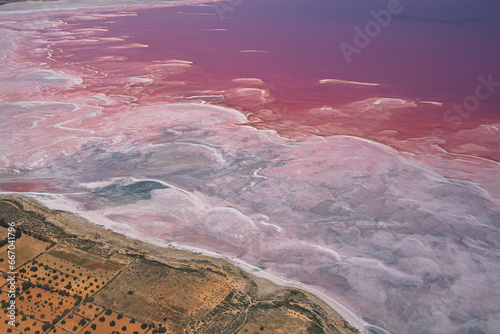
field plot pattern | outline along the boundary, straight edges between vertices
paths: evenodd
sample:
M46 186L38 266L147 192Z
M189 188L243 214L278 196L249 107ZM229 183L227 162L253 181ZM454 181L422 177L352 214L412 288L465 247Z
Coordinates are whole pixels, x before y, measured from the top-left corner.
M122 315L115 312L111 312L108 316L104 311L99 318L94 320L94 321L84 328L84 330L91 330L91 333L99 334L103 334L110 333L114 331L125 333L134 333L136 332L142 334L146 333L149 329L149 326L145 326L143 323L135 321L136 320Z
M78 306L74 313L81 316L86 318L92 320L98 317L100 313L104 310L100 307L90 303L82 303L82 304Z
M167 267L157 264L140 261L133 264L111 283L99 292L96 296L96 302L115 305L115 309L128 313L136 313L138 318L147 322L158 322L166 318L169 326L173 327L193 316L208 313L226 297L232 289L229 279L216 273L203 273L187 266Z
M20 296L16 302L16 306L18 307L20 313L34 315L36 319L52 322L55 319L63 314L65 310L69 310L76 304L76 298L72 297L61 296L60 294L36 287L31 287Z
M85 254L75 249L63 245L59 245L19 269L20 278L27 280L35 284L42 284L55 290L65 289L68 293L86 296L90 295L94 293L108 282L118 271L121 265L112 261L89 254Z
M58 326L59 327L67 331L72 332L78 332L88 323L87 319L84 318L78 315L73 314L69 314L64 320L62 320Z
M18 291L16 301L18 312L15 328L5 323L3 316L0 322L0 329L2 333L13 332L34 333L38 334L45 333L78 333L85 328L84 333L108 334L114 331L125 333L144 333L150 328L144 324L110 311L109 319L105 321L98 321L98 316L105 312L104 307L81 301L95 293L120 272L124 264L76 249L64 244L59 244L51 248L51 244L23 234L17 245L23 262L30 261L18 268ZM1 294L2 309L6 307L8 302L7 294L8 290L4 287ZM6 247L2 247L0 253L6 253Z
M20 239L16 240L16 246L17 250L16 255L16 267L18 267L29 260L45 251L51 244L47 242L42 241L27 235L23 235ZM9 271L8 268L8 261L0 262L0 270L5 272ZM7 259L7 247L2 247L0 250L0 258Z

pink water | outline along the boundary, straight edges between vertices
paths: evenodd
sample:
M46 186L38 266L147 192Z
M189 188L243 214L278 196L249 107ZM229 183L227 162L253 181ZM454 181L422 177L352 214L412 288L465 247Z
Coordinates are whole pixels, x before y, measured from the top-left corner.
M397 140L447 134L445 148L453 152L474 154L498 160L497 143L484 143L486 150L467 152L461 148L462 142L453 136L458 130L473 129L484 123L496 123L500 94L494 94L467 118L461 116L462 123L444 122L443 115L454 104L460 104L478 87L478 76L493 75L494 80L499 77L498 57L500 50L497 32L500 24L496 16L498 6L480 8L463 15L464 5L449 9L444 18L432 13L419 13L426 5L402 4L403 11L400 16L394 16L388 28L384 28L360 54L353 54L351 64L347 63L339 47L341 41L353 44L354 26L362 27L371 20L370 10L383 10L386 2L347 4L343 2L309 1L256 1L244 1L221 21L213 8L200 6L145 9L137 11L137 16L116 18L111 25L108 19L88 21L70 20L69 31L104 25L108 31L96 34L102 37L126 36L126 43L148 44L148 48L116 49L107 50L100 44L56 44L63 54L56 53L56 59L70 55L72 63L84 63L105 71L127 71L117 62L105 63L95 57L109 55L126 57L129 63L147 63L169 59L185 59L194 62L194 69L173 77L190 83L183 87L151 87L143 92L148 98L171 93L183 96L195 95L201 91L224 95L222 100L212 102L243 109L252 123L260 128L272 128L289 135L290 128L282 125L313 126L315 134L354 134L397 145L391 140L376 134L387 129L398 131ZM376 97L405 99L418 102L415 108L399 108L388 117L375 123L361 116L343 119L338 116L311 114L310 109L324 107L341 108L347 104ZM232 91L240 86L231 81L236 78L259 78L266 83L256 87L266 89L270 95L265 101ZM378 84L379 86L355 86L347 84L319 84L320 79L331 79ZM442 108L417 101L436 101L442 103ZM135 69L137 75L151 74L146 69ZM107 46L120 45L119 41L106 43ZM100 87L90 84L89 88L99 91ZM240 52L246 50L256 50L264 52Z
M340 42L353 43L355 25L361 27L373 19L369 11L387 8L386 1L359 1L245 0L221 19L212 5L99 9L10 16L3 26L2 113L2 169L0 190L31 194L53 206L68 208L119 231L219 252L268 269L269 273L315 287L345 305L365 321L396 333L465 333L473 329L492 334L498 326L498 283L494 278L500 271L499 255L500 87L495 85L476 110L450 123L446 111L475 93L481 76L500 83L499 5L495 2L449 1L401 1L403 11L348 63L339 48ZM167 184L171 188L151 191L148 201L127 193L119 203L95 195L98 188L148 179Z

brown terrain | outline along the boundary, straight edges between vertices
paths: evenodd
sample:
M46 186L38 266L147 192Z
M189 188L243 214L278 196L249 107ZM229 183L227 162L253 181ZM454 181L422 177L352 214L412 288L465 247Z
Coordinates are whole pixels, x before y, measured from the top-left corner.
M7 307L9 302L6 275L8 271L7 245L0 247L0 269L4 274L0 297L4 312L0 312L0 333L122 334L191 333L283 334L288 333L354 333L358 332L321 300L305 292L278 286L261 278L257 279L226 261L168 247L159 247L117 234L69 213L51 210L28 198L8 195L0 197L0 236L3 241L7 236L7 222L14 222L23 235L15 241L17 284L16 302L17 312L15 327L8 324Z

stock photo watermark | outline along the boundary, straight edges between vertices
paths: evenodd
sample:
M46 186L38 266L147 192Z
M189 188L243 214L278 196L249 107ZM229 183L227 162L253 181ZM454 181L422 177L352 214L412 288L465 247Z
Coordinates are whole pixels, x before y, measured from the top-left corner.
M340 43L339 46L347 63L351 64L353 55L360 54L363 49L369 46L372 40L381 34L383 28L387 28L392 21L393 17L401 13L405 9L400 0L389 0L385 9L377 11L373 10L369 12L373 19L365 24L363 30L361 27L357 26L353 28L355 34L351 44L344 41ZM413 0L405 0L410 2Z
M7 232L8 232L7 237L5 241L8 245L7 246L7 259L9 272L7 272L7 283L6 285L8 297L7 315L10 321L7 321L8 325L15 326L16 314L16 284L17 280L16 278L17 272L13 272L16 266L16 248L15 243L17 238L15 226L15 222L11 222L6 224L8 225Z
M457 129L461 127L462 121L468 119L473 113L479 109L481 103L489 99L500 87L500 81L495 81L492 73L486 76L480 75L477 79L479 83L474 90L474 93L464 98L461 104L454 104L452 108L446 110L443 115L443 121L446 123L453 123L453 127ZM444 135L444 130L440 128L433 130L433 136L439 137Z
M233 12L237 6L238 7L243 1L244 0L229 0L227 1L219 2L215 2L213 5L217 15L219 18L221 22L225 20L225 14L229 12Z

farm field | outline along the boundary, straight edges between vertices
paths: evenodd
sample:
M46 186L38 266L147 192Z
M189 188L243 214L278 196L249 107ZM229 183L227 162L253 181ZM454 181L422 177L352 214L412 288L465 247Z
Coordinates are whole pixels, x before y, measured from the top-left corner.
M0 240L5 239L7 236L8 232L7 228L0 226Z
M2 282L3 286L0 289L0 305L1 305L3 309L5 304L9 302L7 285ZM13 328L9 324L5 323L6 318L4 315L3 311L4 310L0 311L0 333L7 333L8 328L12 329ZM13 333L19 333L15 327Z
M58 327L59 327L69 332L78 332L87 325L89 321L85 318L76 314L72 313L65 318L59 322Z
M95 295L97 303L115 305L115 309L123 313L136 314L136 318L144 322L164 322L164 326L176 331L177 326L192 317L197 317L206 313L222 302L232 289L231 279L209 271L201 273L200 268L192 268L183 264L178 267L162 265L158 263L140 260L134 263L124 271L111 283Z
M108 312L103 312L100 316L90 323L84 328L84 332L88 330L93 334L107 334L116 331L122 333L135 333L144 334L149 330L149 326L140 322L139 322L134 319L127 317L115 312Z
M8 329L11 329L12 331L12 333L16 334L21 333L18 329L14 328L13 329L10 325L6 324L2 321L0 324L0 332L3 333L8 333Z
M51 244L47 242L39 240L28 235L23 234L20 239L15 241L15 248L16 262L15 267L17 268L26 262L37 256L45 251ZM9 272L8 268L9 264L7 260L7 254L8 250L6 246L0 248L0 257L6 260L0 263L0 271Z
M75 276L91 276L107 282L124 266L123 264L92 254L82 251L73 247L68 246L64 244L59 244L48 252L41 255L38 260L41 263L54 268L59 268L65 273L71 273Z
M90 303L86 303L84 302L78 306L74 312L76 314L86 318L90 320L91 321L96 318L103 312L103 308Z
M56 290L64 289L70 293L85 296L93 293L105 284L103 280L100 281L96 278L89 276L81 277L83 276L74 276L52 268L42 264L35 260L29 263L28 263L19 269L19 276L20 278L31 282L35 284L41 284L46 285Z
M63 314L65 310L71 310L77 301L77 299L72 297L62 296L58 293L44 290L44 289L36 287L31 287L20 295L16 300L16 306L20 313L27 315L33 315L35 319L51 322L59 316Z
M24 333L42 333L44 332L43 327L45 323L39 320L33 318L29 316L22 316L21 321L19 321L19 325L16 329Z

